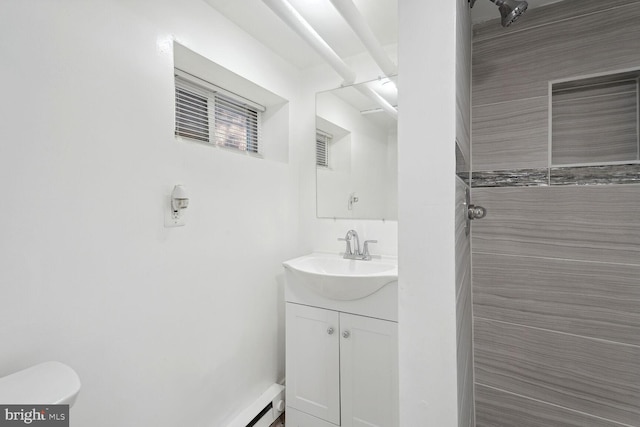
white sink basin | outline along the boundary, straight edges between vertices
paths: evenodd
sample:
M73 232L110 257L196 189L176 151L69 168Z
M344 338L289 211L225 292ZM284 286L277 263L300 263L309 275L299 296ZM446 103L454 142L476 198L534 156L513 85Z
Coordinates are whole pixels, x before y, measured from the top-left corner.
M369 261L345 259L338 255L332 254L315 253L290 260L283 263L287 280L293 283L299 283L310 288L315 292L327 298L338 300L355 300L371 295L389 283L397 281L398 273L396 260L391 258L374 259Z

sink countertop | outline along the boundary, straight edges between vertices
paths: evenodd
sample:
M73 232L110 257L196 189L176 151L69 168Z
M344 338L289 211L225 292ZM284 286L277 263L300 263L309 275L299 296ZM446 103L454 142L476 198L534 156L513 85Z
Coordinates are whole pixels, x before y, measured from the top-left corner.
M285 301L320 307L333 310L390 320L397 321L397 257L386 256L376 257L369 261L344 259L341 254L320 252L316 252L284 262L285 276Z

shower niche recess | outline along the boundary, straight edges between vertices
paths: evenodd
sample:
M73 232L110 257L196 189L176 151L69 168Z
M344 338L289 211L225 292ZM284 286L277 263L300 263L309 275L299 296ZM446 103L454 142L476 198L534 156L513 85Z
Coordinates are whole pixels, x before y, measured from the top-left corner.
M639 124L639 89L640 69L578 79L550 82L550 166L573 166L635 164L640 163Z

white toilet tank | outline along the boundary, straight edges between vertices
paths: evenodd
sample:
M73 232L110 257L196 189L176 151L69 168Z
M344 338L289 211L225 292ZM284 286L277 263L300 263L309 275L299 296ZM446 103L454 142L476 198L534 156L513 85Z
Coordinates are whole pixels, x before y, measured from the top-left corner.
M78 375L71 367L59 362L52 361L39 364L4 377L0 378L0 404L64 404L73 405L79 392L81 385Z

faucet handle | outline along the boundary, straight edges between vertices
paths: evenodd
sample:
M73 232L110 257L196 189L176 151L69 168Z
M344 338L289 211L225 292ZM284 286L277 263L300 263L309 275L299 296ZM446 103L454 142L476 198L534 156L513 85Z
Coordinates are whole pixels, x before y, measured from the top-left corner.
M371 256L369 252L369 243L378 243L378 241L376 240L365 240L364 243L363 251L362 255L366 258L364 259L370 259L371 257Z

